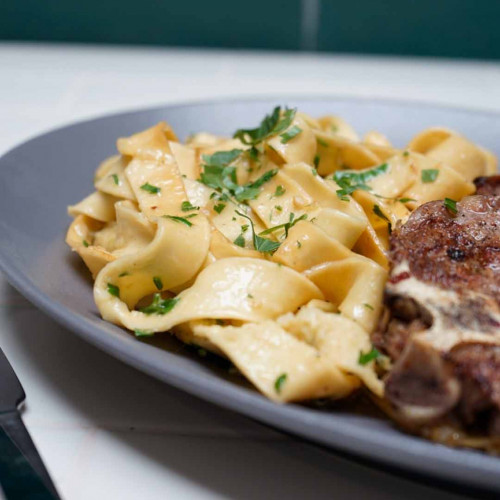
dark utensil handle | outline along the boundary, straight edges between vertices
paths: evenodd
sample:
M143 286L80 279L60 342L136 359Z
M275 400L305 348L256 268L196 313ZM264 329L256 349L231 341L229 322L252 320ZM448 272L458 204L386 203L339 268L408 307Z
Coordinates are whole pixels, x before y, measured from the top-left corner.
M23 499L30 500L58 500L59 497L50 477L22 420L18 411L0 413L0 483L7 500L19 500Z

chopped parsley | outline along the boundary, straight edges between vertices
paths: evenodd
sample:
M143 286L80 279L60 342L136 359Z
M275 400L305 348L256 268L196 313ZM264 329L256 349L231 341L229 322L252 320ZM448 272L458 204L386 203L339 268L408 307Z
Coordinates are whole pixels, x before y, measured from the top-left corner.
M317 154L316 154L313 160L314 167L317 169L320 161L320 156Z
M302 129L295 125L291 127L287 130L287 131L280 135L281 139L281 143L283 143L283 144L287 143L292 139L299 135L302 131Z
M295 215L292 211L289 216L289 222L275 226L267 229L263 231L258 235L262 236L265 235L270 234L280 229L284 229L285 233L285 238L287 237L290 229L297 223L302 220L307 220L307 214L303 214L303 215L295 219Z
M276 188L275 193L274 191L273 197L279 197L285 194L286 190L282 185L278 185Z
M162 290L163 286L163 285L162 281L160 277L155 276L153 279L154 284L158 290Z
M241 234L232 242L236 245L240 247L244 247L245 245L245 240L243 234Z
M247 298L252 299L254 299L254 296L252 294L248 293L247 296Z
M402 203L415 202L418 200L414 199L405 197L401 198L400 197L397 201L401 202Z
M161 294L158 293L154 294L152 303L148 306L139 309L139 311L148 314L154 314L163 315L171 311L179 301L179 298L172 298L162 299Z
M423 169L421 172L421 179L423 183L429 183L434 182L437 178L439 174L439 170L437 169Z
M315 167L313 167L312 169L312 173L315 177L316 175L317 177L318 173Z
M363 306L370 310L374 311L373 305L372 307L369 303L368 305L368 303L364 303Z
M112 174L111 177L112 177L115 184L115 185L119 185L120 184L118 175L116 174Z
M266 182L276 175L277 169L267 171L259 178L252 182L242 185L237 185L236 167L230 166L230 163L236 159L241 154L242 150L235 149L228 151L215 153L211 156L207 155L203 155L204 169L198 181L216 190L218 194L213 193L211 196L216 197L221 200L227 200L231 195L239 202L256 199L260 191L260 187Z
M254 227L253 222L251 218L241 212L236 211L237 214L249 220L252 232L252 237L253 243L255 250L259 251L263 253L273 253L280 247L280 243L262 237L256 234Z
M221 203L214 205L213 209L219 214L223 211L226 206L226 204L224 203Z
M367 364L373 360L377 359L381 354L374 346L370 351L366 353L360 352L358 360L358 363L362 365L366 365Z
M283 208L281 207L283 206L277 205L274 207L276 211L281 212L282 212Z
M188 220L188 218L177 216L167 215L163 215L162 217L170 219L176 222L184 224L189 227L190 227L194 224ZM191 217L193 216L188 216Z
M119 298L120 296L120 291L119 287L110 283L107 284L107 289L108 293L114 296Z
M152 194L156 194L160 192L161 190L161 188L154 186L149 183L146 183L139 187L143 190L148 192Z
M250 155L255 155L255 146L267 139L283 132L291 125L296 113L296 109L285 109L282 113L281 106L276 106L270 115L266 115L258 127L253 129L240 129L236 131L233 137L239 139L243 144L252 146Z
M249 225L247 224L245 224L241 226L241 229L243 233L247 231L249 227Z
M117 276L119 277L123 277L131 275L130 274L129 272L125 271L121 273Z
M333 175L333 180L342 188L336 191L338 197L344 201L349 201L348 195L350 195L357 190L361 190L370 191L372 188L365 183L386 172L388 168L388 164L385 163L367 170L361 171L346 170L336 171Z
M382 211L379 205L374 205L373 208L373 213L376 215L380 218L388 222L390 222L390 221L387 217Z
M302 243L301 242L297 240L296 243L298 249L300 249L302 247Z
M194 206L188 201L184 201L181 205L181 209L183 212L187 212L195 210L199 210L200 207L198 206Z
M404 157L408 157L409 156L409 152L408 151L404 151L403 154Z
M457 201L454 200L449 198L445 198L443 202L443 203L445 207L449 212L453 214L457 214L458 211L456 206L457 202Z
M82 241L83 246L85 247L89 247L89 243L84 239Z
M136 337L140 338L141 337L150 337L154 335L154 332L146 330L138 329L134 329L134 333Z
M317 137L316 139L318 144L325 148L329 147L328 146L328 141L327 143L324 139Z
M274 385L275 391L279 394L280 394L284 383L285 383L287 378L287 374L286 373L282 373L281 375L276 378Z

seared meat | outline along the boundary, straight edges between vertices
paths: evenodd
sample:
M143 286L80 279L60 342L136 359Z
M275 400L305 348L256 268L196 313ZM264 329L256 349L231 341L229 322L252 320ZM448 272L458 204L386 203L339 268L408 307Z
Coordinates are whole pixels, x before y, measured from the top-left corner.
M483 195L493 195L500 196L500 175L493 176L479 177L474 180L474 184L476 185L476 194Z
M394 230L391 240L391 261L394 266L408 261L410 275L425 282L433 283L445 289L464 290L471 290L494 296L500 301L500 196L470 196L457 204L458 214L453 214L444 205L442 201L429 202L418 208L412 215L406 224Z
M441 201L431 202L419 207L404 225L395 229L391 237L391 274L386 290L386 314L373 338L375 345L395 362L386 380L386 397L393 405L396 417L405 425L416 427L437 423L452 416L463 424L464 428L478 427L500 436L500 196L490 194L467 197L457 204L457 214L450 212ZM477 180L478 190L482 192L496 192L498 181L485 181Z

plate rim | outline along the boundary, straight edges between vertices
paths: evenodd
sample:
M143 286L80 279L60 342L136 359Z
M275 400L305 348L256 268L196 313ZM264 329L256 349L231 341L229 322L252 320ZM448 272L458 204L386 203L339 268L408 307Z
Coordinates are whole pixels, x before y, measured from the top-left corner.
M300 423L300 418L313 419L310 409L295 405L284 406L272 402L257 393L220 379L205 378L185 372L180 376L164 366L158 371L154 352L160 349L132 338L129 343L110 335L105 335L85 318L44 293L27 274L9 265L9 257L0 247L0 268L11 285L37 307L81 338L116 358L183 391L210 402L328 447L334 450L379 464L435 478L491 491L500 491L500 485L492 480L500 472L500 460L476 451L455 449L405 434L397 436L408 444L408 449L401 456L401 446L390 450L388 445L374 439L375 430L368 428L369 446L363 446L366 432L357 424L343 422L347 434L338 433L328 441L318 439L306 429L299 432L295 425L277 424L284 410L292 424ZM107 114L74 122L54 128L30 138L13 147L0 157L0 167L7 157L34 142L68 129L107 119L115 119L137 114L196 106L238 103L278 101L297 101L366 102L399 107L426 107L477 115L486 115L500 120L500 112L479 110L414 101L336 96L305 96L291 95L287 96L259 96L252 98L217 99L160 105ZM448 468L458 468L463 473L458 476L449 470L436 470L435 463L414 463L428 454L436 446L440 448L438 460L447 464ZM485 471L475 464L463 465L472 460L487 466ZM377 444L383 445L379 453L373 449ZM127 348L132 344L137 347ZM313 410L318 415L324 415Z

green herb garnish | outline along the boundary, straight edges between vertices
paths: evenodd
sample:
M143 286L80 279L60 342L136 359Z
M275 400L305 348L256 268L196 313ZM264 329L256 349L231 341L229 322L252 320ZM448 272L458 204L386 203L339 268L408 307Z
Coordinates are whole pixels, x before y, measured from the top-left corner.
M155 276L154 278L153 276L153 281L155 285L158 290L162 290L163 286L163 285L162 281L160 277Z
M119 287L110 283L107 284L107 289L108 293L114 296L119 298L120 296L120 291Z
M146 183L139 187L142 189L152 194L156 194L160 192L161 190L161 188L154 186L149 183Z
M113 178L115 185L119 185L120 181L119 183L119 178L117 174L112 174L111 177Z
M130 274L129 272L125 271L121 273L117 276L119 277L123 277L131 275Z
M320 161L320 156L316 154L313 160L314 167L317 169Z
M423 169L421 172L421 179L423 183L429 183L434 182L437 178L439 174L439 170L437 169Z
M369 303L368 305L368 303L364 303L363 306L370 310L374 311L373 305L372 307Z
M280 135L281 139L281 143L285 144L298 135L302 132L301 128L295 125L291 127L286 131L286 132Z
M409 156L409 152L408 151L404 151L403 154L404 157L408 157Z
M360 352L358 360L358 363L362 365L366 365L367 364L373 360L377 359L381 354L374 346L370 351L366 353Z
M243 234L241 234L232 242L236 245L240 247L244 247L245 245L245 240Z
M370 191L372 188L365 183L386 172L388 168L388 164L384 163L371 169L359 172L351 170L340 171L336 171L333 176L333 180L342 188L336 191L338 197L345 201L349 201L348 195L350 195L357 190L361 190Z
M204 165L204 169L199 180L204 184L218 191L215 195L221 200L227 200L231 195L239 202L255 199L259 193L262 185L276 175L277 169L267 171L259 178L255 181L242 185L237 184L236 168L229 165L238 157L242 150L235 149L231 151L214 153L212 156L203 155Z
M134 333L136 337L140 338L141 337L150 337L154 335L154 332L146 330L138 329L134 329Z
M226 204L224 203L221 203L214 205L213 209L219 214L223 211L226 206Z
M280 229L284 229L285 233L285 238L287 237L290 229L297 223L302 220L307 220L307 214L304 214L296 219L294 213L290 213L288 222L283 224L278 225L267 229L258 234L261 236L270 234Z
M253 243L255 250L259 251L263 253L273 253L280 247L280 243L262 237L256 234L254 227L253 222L251 218L241 212L236 211L237 214L249 220L252 232L252 237Z
M279 197L283 195L286 191L286 190L282 185L278 185L276 188L275 193L274 191L273 197Z
M83 246L85 247L89 247L89 243L84 239L82 241Z
M386 215L384 214L379 206L380 205L374 205L373 208L373 213L374 213L380 218L388 222L390 222L390 221Z
M458 211L456 205L457 203L458 202L454 200L449 198L445 198L443 202L444 205L447 210L453 214L457 214Z
M416 202L417 200L410 198L403 197L405 198L400 198L396 201L402 202L400 203Z
M200 207L198 206L194 206L188 201L184 201L181 205L181 209L183 212L187 212L195 210L199 210Z
M194 224L187 219L189 218L186 218L178 216L167 215L163 215L162 217L167 218L179 223L182 223L190 227Z
M282 374L276 378L274 386L276 391L278 394L281 393L282 387L285 382L287 378L287 375L288 374L284 373Z
M317 137L316 139L318 144L326 148L329 146L327 142L321 138Z
M163 315L171 311L179 301L179 298L174 298L162 299L161 294L158 293L154 294L152 303L148 306L139 309L139 311L148 314L154 314Z
M259 126L253 129L240 129L236 131L233 137L239 139L243 144L252 146L253 148L266 139L285 131L291 124L296 114L296 109L285 109L282 114L280 106L276 106L270 115L266 115Z

